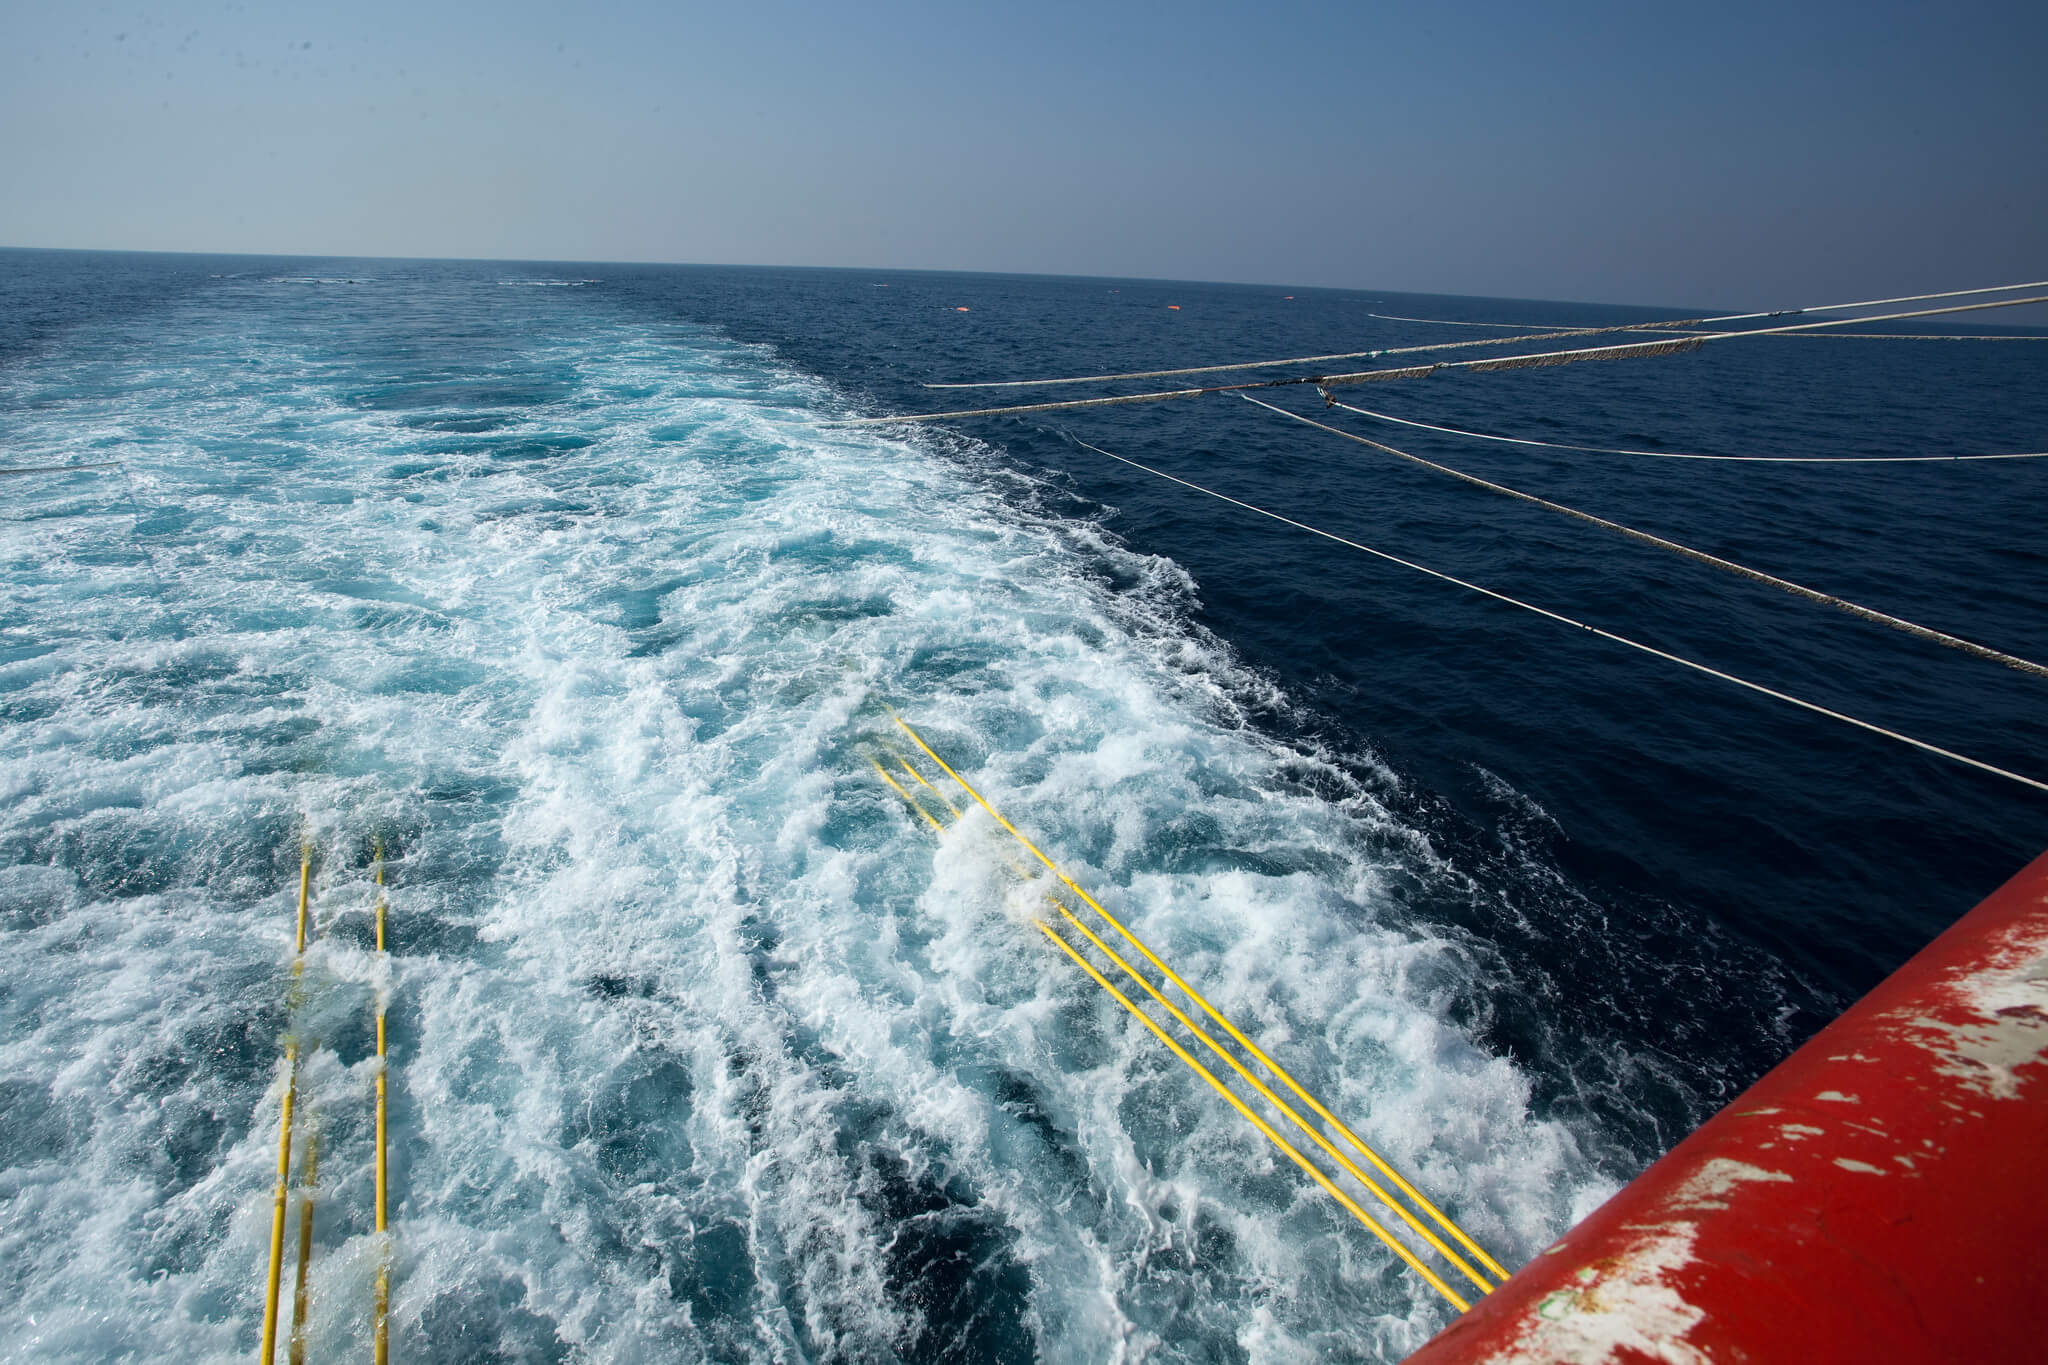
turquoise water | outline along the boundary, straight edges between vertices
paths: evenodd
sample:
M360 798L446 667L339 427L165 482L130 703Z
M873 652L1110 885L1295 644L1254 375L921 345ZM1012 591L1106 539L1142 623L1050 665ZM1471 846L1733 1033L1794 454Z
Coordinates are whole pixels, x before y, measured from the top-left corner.
M1541 1249L1758 1055L1789 1044L1784 1001L1820 1013L1835 998L1774 955L1703 925L1699 963L1754 967L1731 1012L1759 1021L1728 1056L1675 1060L1614 1024L1537 1056L1501 1043L1502 1016L1575 1008L1501 988L1496 937L1430 907L1499 901L1504 922L1562 888L1595 904L1603 884L1536 848L1478 855L1421 772L1299 718L1323 706L1218 628L1201 581L999 443L824 427L865 397L852 380L576 271L494 266L15 257L11 288L38 302L0 342L0 439L11 465L121 456L127 470L8 481L0 545L0 1352L37 1360L247 1359L260 1325L298 847L310 838L317 937L305 961L300 1106L321 1141L310 1358L363 1351L377 1242L370 1229L372 1010L391 1009L395 1360L1395 1360L1448 1319L1438 1300L1041 941L1044 884L979 813L939 840L875 779L867 759L905 750L883 707L897 706L957 768L1512 1265ZM1491 771L1500 846L1542 842L1543 810ZM392 960L369 952L373 842L390 858ZM1624 974L1619 1012L1655 1012L1659 1001ZM1662 1114L1639 1132L1606 1112Z

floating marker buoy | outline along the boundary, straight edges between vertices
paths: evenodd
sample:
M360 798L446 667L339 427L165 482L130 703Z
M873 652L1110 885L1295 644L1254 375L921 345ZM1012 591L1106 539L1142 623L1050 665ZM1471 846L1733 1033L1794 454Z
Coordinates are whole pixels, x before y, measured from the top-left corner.
M1178 311L1181 307L1178 305L1174 305L1170 304L1165 306L1170 310Z
M968 307L961 306L956 308L955 311L964 313L971 311Z

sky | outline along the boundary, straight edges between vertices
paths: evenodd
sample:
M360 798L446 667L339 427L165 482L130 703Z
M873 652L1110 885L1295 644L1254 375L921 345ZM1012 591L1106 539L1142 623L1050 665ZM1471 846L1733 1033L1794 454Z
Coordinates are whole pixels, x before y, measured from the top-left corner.
M2048 277L2048 5L2033 3L1392 4L1045 3L593 3L28 3L0 0L0 246L946 269L1210 280L1730 308L1788 306Z

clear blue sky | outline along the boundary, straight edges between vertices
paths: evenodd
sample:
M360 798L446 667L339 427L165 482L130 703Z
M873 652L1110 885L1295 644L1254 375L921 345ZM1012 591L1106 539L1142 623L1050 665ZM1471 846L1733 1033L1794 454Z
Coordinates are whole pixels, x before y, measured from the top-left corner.
M835 5L733 0L717 4L347 3L0 3L0 245L265 252L836 265L1152 276L1638 302L1771 306L2048 276L2048 4L1826 3L1335 5L1050 3L1004 8L894 0Z

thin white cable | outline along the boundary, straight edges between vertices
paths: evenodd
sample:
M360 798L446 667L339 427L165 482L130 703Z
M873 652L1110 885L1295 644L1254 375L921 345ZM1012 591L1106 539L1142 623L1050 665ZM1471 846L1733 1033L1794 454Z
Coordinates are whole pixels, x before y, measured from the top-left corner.
M1856 303L1810 306L1796 309L1756 312L1703 319L1705 323L1714 323L1747 320L1813 312L1841 311L1858 308L1886 306L1897 303L1964 297L2015 290L2048 287L2048 280L1997 287L1987 287L1867 300Z
M141 537L139 525L143 515L132 474L123 460L0 468L0 476L18 476L87 470L120 469L126 488L126 496L132 511L131 540L142 552L161 599L168 600L169 590L158 566L153 552Z
M1316 364L1337 360L1369 359L1572 337L1604 332L1647 329L1602 328L1565 328L1505 338L1474 339L1255 362L1247 362L1100 375L1014 381L958 382L926 382L921 386L928 389L995 389L1041 387L1272 368L1285 365Z
M1008 388L1100 382L1277 367L1285 365L1318 364L1327 361L1388 356L1483 345L1501 345L1566 336L1703 325L1814 312L1831 312L1942 298L1963 297L2033 288L2048 288L2048 281L1993 287L1748 314L1602 326L1549 329L1525 336L1360 351L1293 358L1085 376L1008 381L925 383L923 387L937 389ZM1475 323L1454 325L1506 327L1510 324ZM1438 322L1443 320L1394 318L1399 321ZM1870 321L1874 319L1851 319L1844 322ZM1368 314L1379 319L1390 315Z
M1515 324L1387 315L1368 312L1366 316L1377 319L1408 323L1447 326L1461 326L1509 330L1525 330L1530 327L1544 327L1559 328L1571 326L1567 324ZM1616 328L1622 330L1641 327L1642 323ZM1576 330L1591 331L1593 327L1584 327ZM1664 326L1678 325L1666 322L1659 325ZM1705 322L1705 318L1690 321Z
M1820 322L1788 324L1776 327L1682 334L1665 341L1628 343L1495 358L1441 362L1426 368L1480 372L1553 366L1595 360L1682 353L1714 341L1805 332L1858 324L2047 303L2048 294ZM1350 374L1320 376L1320 384L1370 382L1393 377L1408 377L1405 371L1363 371Z
M1450 319L1424 318L1368 313L1371 318L1409 323L1522 331L1537 326L1552 329L1551 335L1636 331L1663 331L1682 326L1698 326L1724 319L1705 319L1640 323L1627 325L1574 327L1570 324L1500 323ZM1861 333L1809 333L1798 336L1821 339L1851 338L1864 339L1983 341L2048 341L2048 336L1968 334ZM1446 346L1490 344L1501 344L1493 341L1446 344ZM968 385L928 385L924 387L981 387ZM1794 313L1820 310L1787 310Z
M1468 438L1524 446L1592 453L1684 460L1810 464L1944 463L1966 461L2048 459L2048 452L1896 457L1825 457L1747 456L1687 453L1620 448L1604 448L1498 435L1407 419L1347 404L1325 396L1330 405L1361 415L1395 424Z
M1645 644L1508 595L1295 520L1070 437L1079 446L1159 478L1311 534L1625 646L1826 717L2046 793L2048 784L1903 734Z
M1939 334L1925 333L1887 333L1829 332L1791 334L1790 339L1872 339L1934 341L1997 342L2048 342L2048 335Z
M0 476L14 476L122 467L120 461L95 462L0 468Z
M1432 461L1315 420L1246 394L1237 394L1243 400L1305 424L1446 475L1486 491L1524 501L1751 580L1850 614L1858 618L2037 676L2048 677L2047 666L1882 612L1686 545Z
M1338 374L1325 374L1106 397L867 418L830 419L819 424L828 427L862 427L1152 402L1214 393L1309 384L1322 385L1379 382L1427 377L1441 370L1487 371L1558 366L1592 360L1635 358L1689 352L1713 341L1791 333L1849 325L1986 309L2048 303L2048 294L1853 319L1794 324L1775 328L1675 335L1663 340L1471 360L1450 361Z

